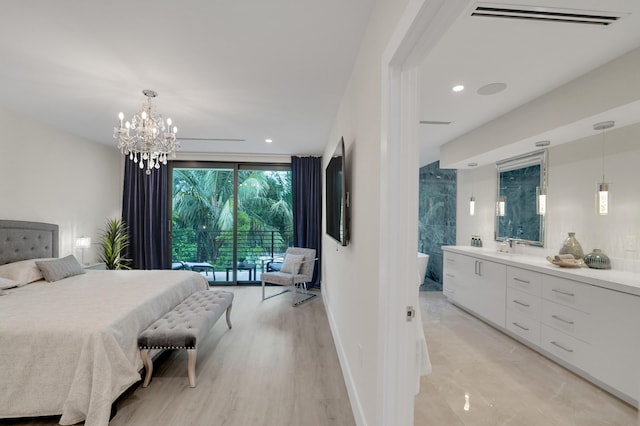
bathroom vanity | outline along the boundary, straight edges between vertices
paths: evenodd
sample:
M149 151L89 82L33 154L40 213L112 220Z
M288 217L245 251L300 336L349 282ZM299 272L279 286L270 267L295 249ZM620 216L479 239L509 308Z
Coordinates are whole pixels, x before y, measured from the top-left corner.
M445 246L443 291L450 301L512 337L636 407L640 398L640 274L613 270L597 270L585 268L561 268L551 264L543 257L509 253L500 253L495 250L466 246Z

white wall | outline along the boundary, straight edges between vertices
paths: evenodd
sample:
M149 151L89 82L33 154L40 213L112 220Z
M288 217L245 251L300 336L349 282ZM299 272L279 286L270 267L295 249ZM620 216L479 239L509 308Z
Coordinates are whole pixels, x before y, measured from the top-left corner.
M75 238L84 235L92 238L92 243L96 243L99 231L108 217L119 217L121 213L121 192L123 175L121 169L121 157L117 149L92 142L35 121L5 109L0 109L0 127L3 131L0 147L0 219L36 221L59 224L60 237L60 256L75 254L79 260L82 252L74 247ZM85 251L85 262L94 261L96 253L95 246Z
M581 244L586 254L595 248L600 248L611 257L614 268L640 272L640 142L640 124L608 130L605 134L605 180L612 183L610 187L611 200L609 216L600 216L595 213L595 188L602 176L602 136L599 132L592 136L549 148L549 169L547 229L545 249L528 248L529 252L544 255L558 252L568 232L576 232L576 237ZM468 245L471 234L480 234L486 245L493 246L494 210L497 183L495 166L491 165L473 170L458 170L458 191L457 244ZM476 198L476 215L472 218L468 213L468 203L472 190ZM628 250L629 237L636 242L636 250Z
M351 244L344 248L325 235L323 239L323 252L322 291L357 423L363 425L375 425L380 424L376 418L378 387L377 377L378 347L378 287L379 275L377 261L379 247L381 243L379 235L379 164L380 160L381 84L382 54L397 23L408 1L403 0L380 0L374 9L349 83L342 100L324 155L325 167L340 137L344 137L350 170L351 202Z

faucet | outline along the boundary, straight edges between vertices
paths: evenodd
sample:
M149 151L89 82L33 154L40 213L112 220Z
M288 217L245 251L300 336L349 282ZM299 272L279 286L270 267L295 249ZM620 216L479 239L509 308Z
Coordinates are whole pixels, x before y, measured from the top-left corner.
M505 241L508 245L509 249L509 251L514 252L518 245L525 245L525 244L524 240L517 238L506 238Z

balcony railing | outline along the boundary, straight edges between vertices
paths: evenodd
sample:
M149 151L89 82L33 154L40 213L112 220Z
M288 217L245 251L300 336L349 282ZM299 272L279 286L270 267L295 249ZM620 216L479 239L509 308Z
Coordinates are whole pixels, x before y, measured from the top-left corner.
M293 229L287 229L283 231L237 231L237 245L236 256L234 260L234 240L233 231L186 230L174 229L172 233L172 262L205 262L213 265L216 270L224 270L237 262L256 264L259 270L262 260L279 256L283 254L287 248L293 245Z

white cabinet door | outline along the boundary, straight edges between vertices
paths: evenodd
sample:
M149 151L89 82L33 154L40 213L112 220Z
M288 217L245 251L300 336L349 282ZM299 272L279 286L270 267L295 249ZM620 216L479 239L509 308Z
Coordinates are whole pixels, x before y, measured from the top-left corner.
M625 394L631 396L636 402L640 401L640 297L607 289L593 287L594 296L599 303L598 307L591 313L592 319L591 323L594 342L594 355L597 361L592 367L590 374Z
M506 266L498 263L482 260L477 260L474 268L476 273L471 292L473 299L474 310L482 316L500 327L505 328L506 302Z
M443 291L445 295L455 302L484 318L503 328L505 327L506 273L506 266L501 264L455 253L445 252L444 261L444 282Z

